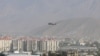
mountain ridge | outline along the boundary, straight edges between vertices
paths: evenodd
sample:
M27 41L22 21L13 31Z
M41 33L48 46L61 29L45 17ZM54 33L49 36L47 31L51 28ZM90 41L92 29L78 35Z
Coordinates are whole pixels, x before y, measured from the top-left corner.
M31 33L32 35L35 35L40 36L38 35L43 36L55 36L60 37L58 36L67 37L71 38L69 37L74 38L82 38L80 37L87 38L85 37L93 39L97 38L98 40L100 37L100 22L99 24L100 19L93 19L91 18L87 19L89 18L85 19L84 18L82 19L71 19L65 20L56 24L57 25L47 25L46 28L47 26L46 30L44 25L43 28L45 30L42 30L42 28L41 26L39 30L41 30L43 31L39 31L34 34L32 34L32 31Z

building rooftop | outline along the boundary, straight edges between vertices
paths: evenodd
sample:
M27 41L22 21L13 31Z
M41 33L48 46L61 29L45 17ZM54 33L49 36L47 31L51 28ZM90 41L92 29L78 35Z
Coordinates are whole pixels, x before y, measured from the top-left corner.
M6 56L41 56L39 55L34 55L22 54L18 54L12 53L14 54L10 54Z
M97 48L96 47L92 47L82 46L64 46L66 47L62 47L58 50L62 51L73 50L80 50L78 51L83 50L92 50L97 51Z

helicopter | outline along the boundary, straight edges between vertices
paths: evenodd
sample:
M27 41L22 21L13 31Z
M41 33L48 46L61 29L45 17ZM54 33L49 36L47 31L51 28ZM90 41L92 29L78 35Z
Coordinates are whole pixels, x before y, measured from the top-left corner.
M50 23L52 22L48 23L48 25L56 25L56 23Z

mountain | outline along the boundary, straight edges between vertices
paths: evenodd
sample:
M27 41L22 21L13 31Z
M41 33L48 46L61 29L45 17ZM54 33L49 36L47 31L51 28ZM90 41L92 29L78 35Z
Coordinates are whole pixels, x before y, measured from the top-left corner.
M56 25L48 25L41 27L38 29L34 31L31 31L31 34L35 36L51 36L62 37L77 38L84 38L91 39L89 38L94 39L100 39L100 19L96 18L77 18L75 19L70 19L64 20L57 22L56 21Z
M5 33L10 34L14 34L12 33L20 35L22 34L26 34L36 28L39 27L41 28L40 26L44 25L49 22L55 22L61 20L67 19L70 18L87 17L100 18L100 0L40 0L42 1L38 0L15 0L17 1L13 0L15 1L11 0L9 1L7 0L4 0L0 1L0 34L4 34L2 33L7 34ZM43 30L42 29L40 33L43 31L44 30L50 28L55 28L55 26L54 27L50 26L45 26L47 27L43 27ZM62 23L58 23L58 25L55 25L57 26L61 24ZM53 32L56 33L56 31ZM61 33L57 34L58 35ZM62 27L64 27L63 25ZM58 30L57 28L56 30ZM48 34L47 32L46 34ZM60 31L60 28L59 29Z

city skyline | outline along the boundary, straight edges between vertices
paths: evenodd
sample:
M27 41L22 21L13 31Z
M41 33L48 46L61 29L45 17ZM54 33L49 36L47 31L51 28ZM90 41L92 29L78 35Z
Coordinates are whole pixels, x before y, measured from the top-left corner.
M0 0L0 56L100 56L100 0Z

